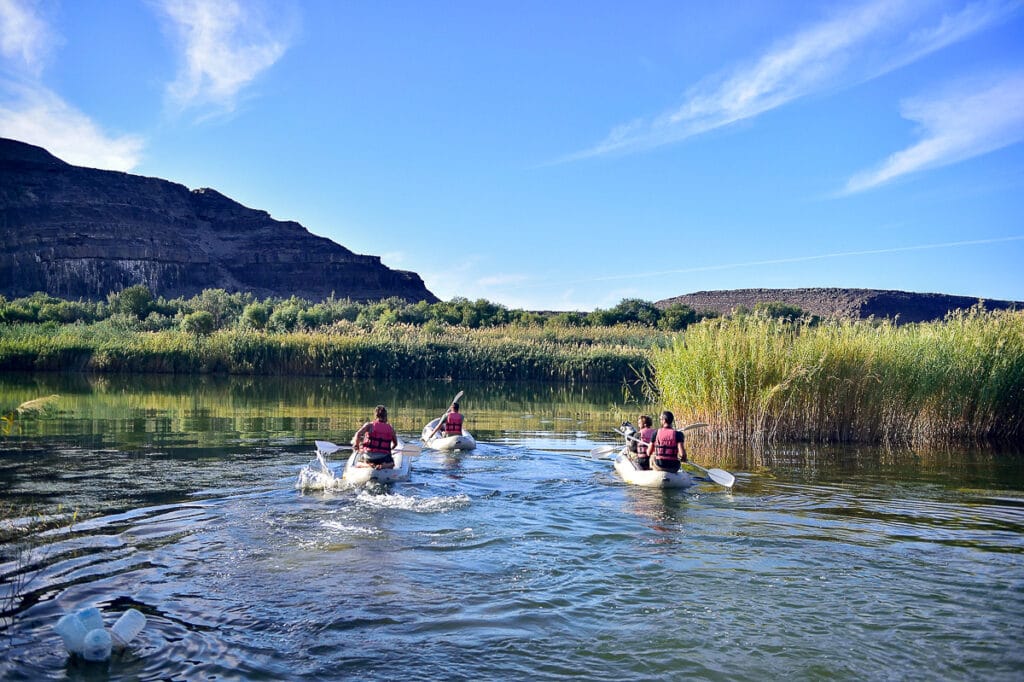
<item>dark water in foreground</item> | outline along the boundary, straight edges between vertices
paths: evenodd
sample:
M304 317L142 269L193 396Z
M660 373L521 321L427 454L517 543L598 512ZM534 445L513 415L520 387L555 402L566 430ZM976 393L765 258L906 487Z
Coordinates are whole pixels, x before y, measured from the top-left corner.
M589 458L592 446L613 442L606 430L623 418L621 391L614 387L400 385L366 388L314 379L288 382L257 378L231 380L0 377L2 405L59 392L59 413L50 419L18 422L0 450L0 679L250 679L485 680L512 679L1022 679L1024 669L1024 461L1019 452L777 448L765 452L715 451L695 436L688 445L695 461L731 470L739 480L731 493L711 485L691 491L649 491L621 484L608 461ZM412 480L389 487L301 493L294 485L317 437L344 443L379 400L388 403L400 433L411 440L460 388L469 427L483 444L467 455L426 452L414 464ZM129 606L143 611L150 621L139 638L105 665L69 660L52 626L64 611L99 604L109 624Z

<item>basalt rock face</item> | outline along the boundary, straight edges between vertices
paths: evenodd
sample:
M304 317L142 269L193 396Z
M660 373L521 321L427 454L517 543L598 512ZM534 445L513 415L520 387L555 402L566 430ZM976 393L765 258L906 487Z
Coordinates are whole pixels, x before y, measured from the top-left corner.
M211 189L190 190L183 185L160 179L69 165L38 147L0 137L0 294L12 298L40 291L68 299L98 299L130 285L145 284L154 294L167 297L190 296L210 288L253 293L258 297L298 297L314 301L333 296L364 301L396 296L411 301L438 301L416 273L386 268L376 256L358 255L328 239L311 234L300 223L274 220L267 212L248 208Z
M725 315L741 305L752 310L757 303L784 303L798 307L805 312L824 317L866 318L870 317L895 319L899 323L923 322L943 319L949 312L968 309L980 303L977 298L929 293L917 293L889 290L827 288L807 288L803 289L745 289L696 292L655 302L657 307L664 308L674 303L685 304L698 311L714 311ZM985 299L981 301L988 310L1014 308L1024 311L1024 302Z

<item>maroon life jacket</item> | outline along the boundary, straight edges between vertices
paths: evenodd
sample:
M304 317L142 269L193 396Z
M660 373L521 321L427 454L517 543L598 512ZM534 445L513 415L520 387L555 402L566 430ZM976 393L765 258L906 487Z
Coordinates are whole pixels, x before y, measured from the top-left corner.
M657 458L668 460L678 460L678 440L676 430L668 428L659 428L654 441L654 453Z
M451 412L446 416L444 430L447 435L461 435L462 433L463 416L457 412Z
M652 428L644 427L637 433L640 441L637 445L637 451L639 456L648 456L650 449L648 444L652 442L656 434L656 430Z
M395 433L393 428L389 423L375 421L371 423L371 428L365 432L362 447L364 451L379 453L391 453Z

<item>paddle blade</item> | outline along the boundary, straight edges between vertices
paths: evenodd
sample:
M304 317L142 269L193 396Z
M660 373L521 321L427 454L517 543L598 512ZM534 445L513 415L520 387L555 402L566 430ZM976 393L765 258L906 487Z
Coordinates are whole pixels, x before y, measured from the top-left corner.
M735 482L735 477L727 471L715 468L717 469L713 469L705 470L711 480L720 485L729 488L733 486Z
M682 428L681 431L685 431L684 432L700 428L706 427L708 425L705 423L692 423Z
M329 455L347 447L348 446L340 446L328 441L315 440L315 444L318 452Z
M605 457L616 453L621 450L621 446L611 445L606 446L600 446L593 449L589 452L592 458L597 459Z
M400 453L407 456L416 456L420 455L422 451L421 447L410 443L400 442L398 447L394 448L393 452Z

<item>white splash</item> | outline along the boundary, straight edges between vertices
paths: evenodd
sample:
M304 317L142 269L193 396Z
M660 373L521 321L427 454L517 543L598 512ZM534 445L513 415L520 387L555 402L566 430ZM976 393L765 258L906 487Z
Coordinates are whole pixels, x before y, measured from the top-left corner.
M423 498L394 494L376 494L363 490L358 495L357 500L359 504L376 508L398 509L422 513L433 513L450 511L468 506L470 502L469 496L464 494L460 495Z
M302 468L299 472L295 487L301 490L323 490L341 487L343 482L330 468L321 453L317 452L317 458L313 460Z

